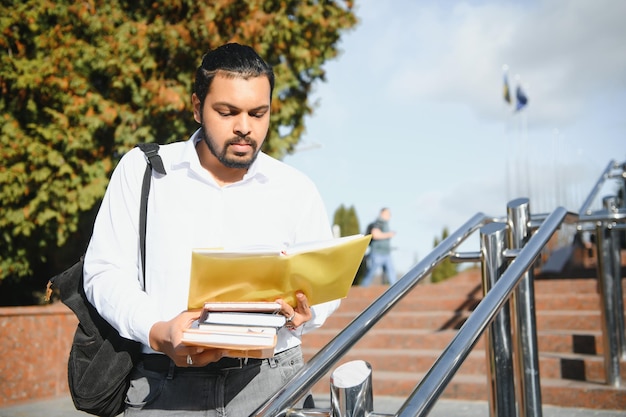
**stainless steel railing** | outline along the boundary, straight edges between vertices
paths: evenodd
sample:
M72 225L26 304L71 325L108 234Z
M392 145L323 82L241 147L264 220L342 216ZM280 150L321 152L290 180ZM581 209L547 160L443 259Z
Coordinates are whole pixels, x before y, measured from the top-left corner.
M501 275L495 284L488 292L461 328L457 334L397 414L398 417L426 415L487 327L501 310L522 278L535 261L542 249L566 217L567 211L563 208L558 208L546 218L543 224L523 248L517 253L501 251L504 229L501 225L482 229L482 249L484 256L491 265L485 268L493 270L489 274L499 275L503 260L494 262L494 257L515 255L515 259ZM495 376L491 374L491 393L495 390L497 394L491 394L490 403L492 415L516 415L511 402L511 391L510 376ZM507 341L496 339L497 344L491 350L509 351L506 347ZM503 255L496 255L495 251L501 252Z
M255 411L254 416L272 416L309 417L314 416L337 417L382 416L371 411L371 392L371 384L365 379L352 389L344 392L331 388L337 397L352 396L346 402L355 406L349 410L338 404L331 404L331 409L293 409L292 404L302 397L383 317L436 266L448 257L456 262L479 261L482 267L484 297L454 338L396 414L401 417L427 415L482 334L487 331L487 352L490 414L532 417L541 417L541 401L533 286L533 266L546 244L563 223L576 224L579 229L595 231L598 257L598 274L602 290L603 331L607 384L620 386L619 359L626 356L622 302L619 239L615 232L624 230L626 185L625 164L610 162L583 205L579 216L560 207L549 214L530 216L528 198L513 200L508 204L506 218L496 218L477 213L446 239L357 317L302 368L281 390ZM622 180L620 197L604 197L604 209L593 211L589 209L607 180L616 178ZM475 231L480 231L480 251L476 253L459 253L454 251ZM511 331L509 322L514 324L515 330Z
M412 289L437 265L452 254L455 249L472 234L482 226L494 220L481 213L477 213L457 230L445 239L429 254L375 301L312 358L308 362L293 378L293 379L256 411L253 415L272 417L285 415L290 405L307 393L315 383L329 371L347 352L360 339L395 305Z
M591 192L579 210L581 214L578 224L579 231L591 232L595 238L595 242L597 257L597 274L600 286L603 344L606 380L607 384L616 387L623 385L620 373L620 358L626 359L626 338L624 326L624 311L622 285L620 238L618 234L625 229L626 221L626 162L621 164L611 161L600 176ZM591 209L592 204L599 199L599 193L609 180L618 180L617 195L610 195L602 197L602 207L595 210Z

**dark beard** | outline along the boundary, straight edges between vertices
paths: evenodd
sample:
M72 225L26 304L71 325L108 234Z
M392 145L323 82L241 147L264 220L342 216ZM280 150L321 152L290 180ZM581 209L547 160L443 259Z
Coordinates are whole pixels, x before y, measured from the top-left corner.
M257 146L255 142L247 138L236 137L229 140L225 143L221 153L218 153L217 147L211 137L206 132L204 125L202 125L201 134L203 140L212 154L219 160L221 164L228 168L241 169L248 169L256 159L258 154ZM231 144L241 143L243 141L251 146L253 150L253 155L250 160L246 161L228 158L226 151Z

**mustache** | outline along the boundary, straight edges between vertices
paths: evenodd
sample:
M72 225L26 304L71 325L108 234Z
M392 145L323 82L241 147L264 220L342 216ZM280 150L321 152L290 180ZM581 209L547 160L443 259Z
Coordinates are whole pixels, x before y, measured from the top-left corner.
M254 139L247 137L233 137L225 142L225 146L233 145L238 144L244 144L252 146L256 149L257 143Z

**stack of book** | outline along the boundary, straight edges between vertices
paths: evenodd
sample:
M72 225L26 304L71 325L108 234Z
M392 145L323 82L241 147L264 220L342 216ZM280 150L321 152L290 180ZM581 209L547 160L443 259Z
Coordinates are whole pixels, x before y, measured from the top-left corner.
M272 302L208 302L204 304L200 318L183 332L182 342L187 345L223 349L227 351L226 356L264 358L273 356L273 351L277 341L277 331L287 323L285 317L280 314L280 304Z

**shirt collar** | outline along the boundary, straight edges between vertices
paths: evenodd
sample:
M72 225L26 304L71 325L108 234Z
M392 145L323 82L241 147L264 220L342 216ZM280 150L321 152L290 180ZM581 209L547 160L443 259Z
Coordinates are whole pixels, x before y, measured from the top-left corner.
M201 128L198 128L186 142L180 161L176 161L172 163L173 168L180 167L185 165L192 170L205 175L209 175L207 171L201 166L196 149L196 144L202 140L201 132ZM270 168L268 164L268 156L260 151L256 158L241 181L234 184L256 180L262 183L269 181L270 172Z

